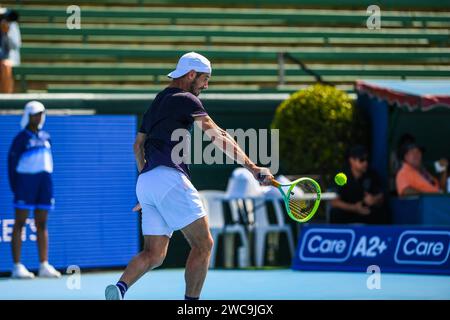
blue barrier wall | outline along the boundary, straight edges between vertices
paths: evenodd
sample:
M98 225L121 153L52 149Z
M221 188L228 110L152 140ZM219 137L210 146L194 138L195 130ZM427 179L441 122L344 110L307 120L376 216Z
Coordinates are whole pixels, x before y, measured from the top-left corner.
M126 265L139 248L138 216L130 211L136 202L135 193L136 167L132 147L136 132L136 116L105 116L48 116L44 129L51 134L55 170L53 175L54 191L56 203L55 208L49 215L49 261L58 268L64 268L70 265L89 268L120 266ZM14 217L12 203L12 195L8 184L7 169L7 153L13 138L19 131L20 116L0 116L0 272L10 271L12 264L10 245ZM22 261L28 267L33 270L37 269L38 263L36 236L33 216L30 215L24 234Z
M450 227L405 227L383 226L358 226L354 225L344 226L314 225L307 225L302 228L298 246L293 263L293 269L300 270L354 271L365 272L369 266L377 265L381 272L417 273L444 274L450 274Z
M422 194L424 195L411 196L391 199L391 206L393 213L393 224L399 224L439 226L450 226L450 195L446 194Z

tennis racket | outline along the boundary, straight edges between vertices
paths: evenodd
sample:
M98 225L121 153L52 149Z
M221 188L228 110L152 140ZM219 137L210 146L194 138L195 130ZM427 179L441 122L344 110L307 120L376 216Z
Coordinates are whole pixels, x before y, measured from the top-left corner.
M321 189L318 183L313 179L305 177L302 177L288 184L283 184L273 179L270 183L279 190L282 196L288 215L294 220L301 223L304 223L310 220L315 214L319 206L321 198ZM260 176L262 181L263 176Z

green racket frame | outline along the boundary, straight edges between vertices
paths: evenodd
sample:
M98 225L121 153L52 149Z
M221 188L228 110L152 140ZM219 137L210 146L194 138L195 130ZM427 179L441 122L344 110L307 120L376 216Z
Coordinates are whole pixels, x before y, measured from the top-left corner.
M304 177L296 180L289 184L282 184L276 180L272 180L271 183L273 186L277 187L280 192L281 192L288 215L294 220L301 223L304 223L310 220L315 214L320 204L321 196L321 190L320 185L313 179ZM308 181L312 183L316 187L317 191L317 198L315 201L313 208L309 214L303 219L299 219L293 215L289 207L289 201L291 194L291 192L298 183L304 181ZM283 191L282 187L289 187L287 194Z

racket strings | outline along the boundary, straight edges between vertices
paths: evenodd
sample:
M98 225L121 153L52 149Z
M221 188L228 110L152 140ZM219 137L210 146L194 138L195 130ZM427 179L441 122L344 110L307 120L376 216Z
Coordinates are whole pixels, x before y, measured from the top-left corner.
M296 200L290 199L289 204L289 208L291 212L295 217L299 219L303 219L307 217L311 212L314 206L314 201L310 200Z
M318 199L317 194L317 190L316 186L312 183L308 181L302 181L297 184L295 188L292 189L289 199L289 209L292 215L297 219L302 220L308 217L313 210L315 203ZM309 198L304 199L300 198L302 196Z

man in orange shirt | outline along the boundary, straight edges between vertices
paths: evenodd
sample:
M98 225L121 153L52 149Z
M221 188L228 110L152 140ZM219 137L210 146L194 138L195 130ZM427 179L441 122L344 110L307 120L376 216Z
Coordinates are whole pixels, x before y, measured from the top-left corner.
M439 162L441 166L445 168L441 174L440 180L437 179L426 170L422 165L422 149L414 143L408 143L402 147L401 156L403 163L396 177L396 186L398 195L402 196L406 195L422 193L438 193L445 189L445 186L447 177L448 163L447 159L441 159Z

